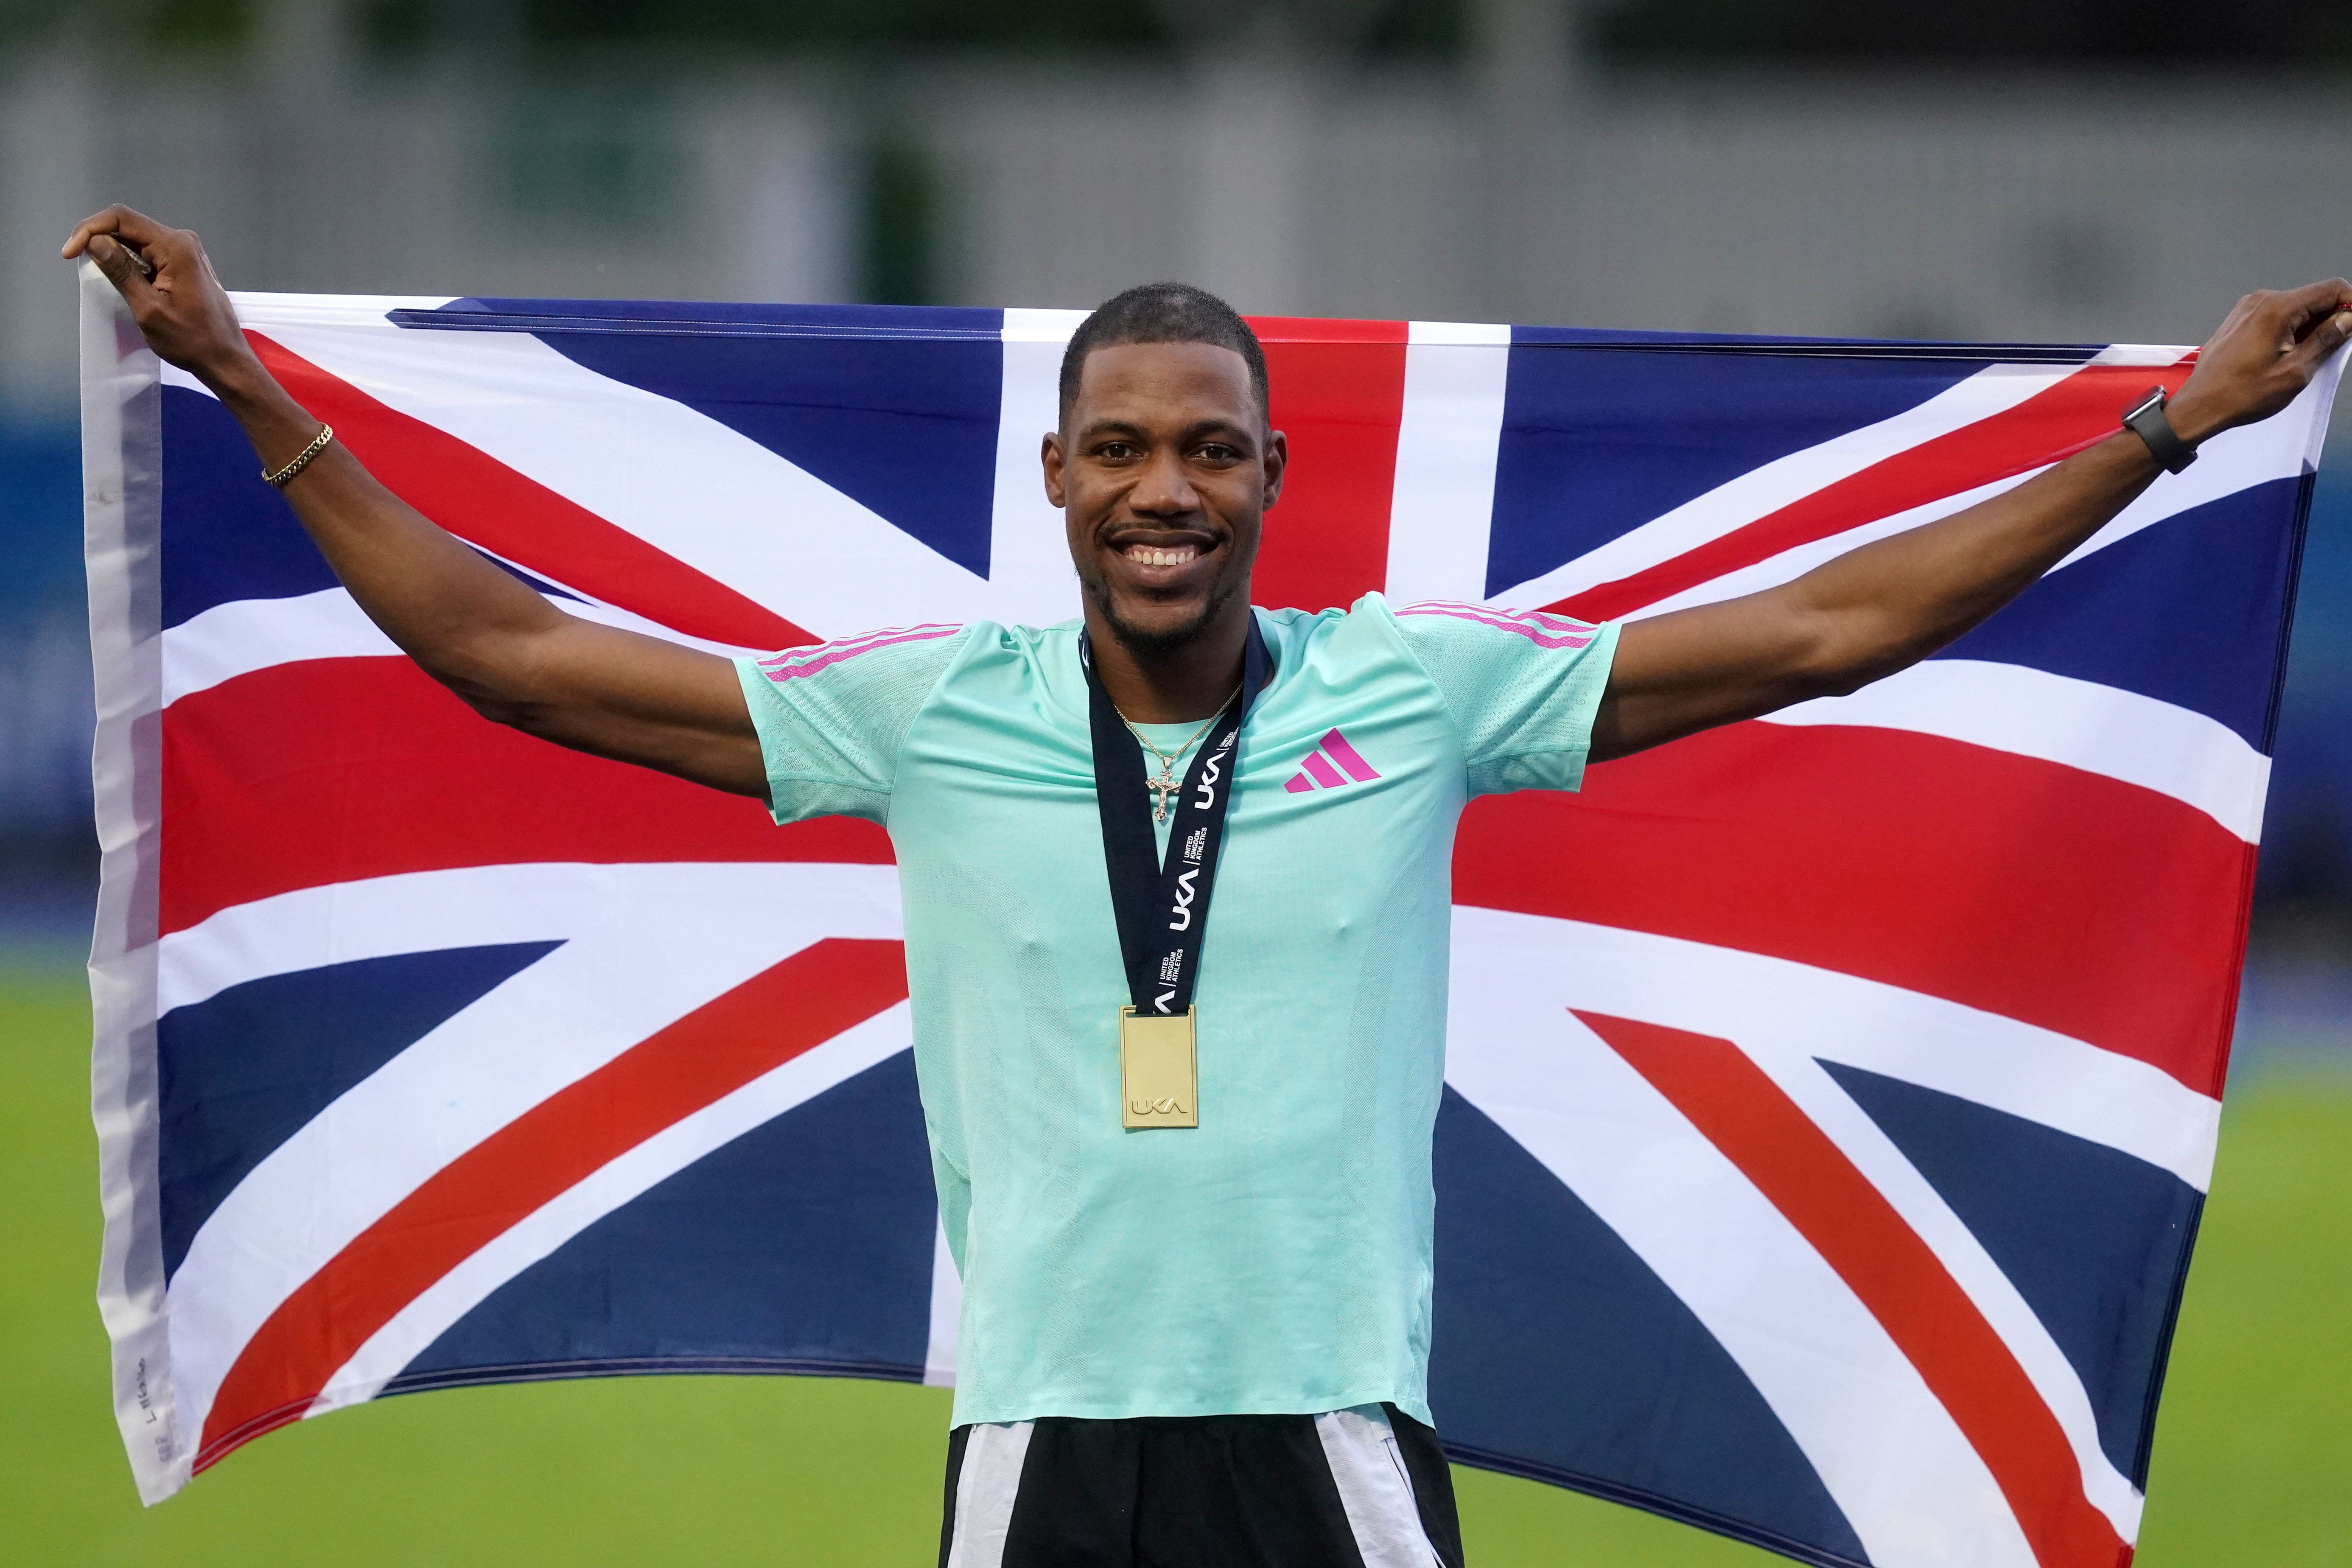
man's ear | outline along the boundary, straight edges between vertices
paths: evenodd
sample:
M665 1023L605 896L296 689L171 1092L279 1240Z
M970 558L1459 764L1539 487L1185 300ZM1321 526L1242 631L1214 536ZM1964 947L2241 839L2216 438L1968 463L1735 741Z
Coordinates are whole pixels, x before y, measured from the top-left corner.
M1286 469L1287 457L1286 438L1282 431L1269 431L1263 459L1265 480L1264 509L1271 510L1278 500Z
M1064 509L1066 503L1064 484L1065 456L1060 435L1055 431L1049 431L1042 437L1041 460L1045 492L1051 505L1057 509Z

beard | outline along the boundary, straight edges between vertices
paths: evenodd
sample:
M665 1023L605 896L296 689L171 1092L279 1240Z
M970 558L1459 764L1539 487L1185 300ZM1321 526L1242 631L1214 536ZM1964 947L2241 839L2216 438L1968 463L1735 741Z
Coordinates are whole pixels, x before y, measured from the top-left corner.
M1085 589L1120 646L1139 659L1159 659L1179 653L1197 640L1233 598L1242 584L1228 580L1220 582L1204 601L1197 613L1175 626L1156 629L1138 626L1121 615L1106 583L1091 579L1084 582Z

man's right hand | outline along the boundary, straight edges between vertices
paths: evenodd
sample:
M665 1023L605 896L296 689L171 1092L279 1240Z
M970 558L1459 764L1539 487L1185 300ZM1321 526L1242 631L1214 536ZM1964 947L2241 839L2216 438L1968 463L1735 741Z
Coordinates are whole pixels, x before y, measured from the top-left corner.
M60 252L68 259L87 255L121 293L146 342L161 358L211 384L257 363L244 338L234 309L194 232L169 227L119 204L81 221ZM139 264L142 257L153 276Z

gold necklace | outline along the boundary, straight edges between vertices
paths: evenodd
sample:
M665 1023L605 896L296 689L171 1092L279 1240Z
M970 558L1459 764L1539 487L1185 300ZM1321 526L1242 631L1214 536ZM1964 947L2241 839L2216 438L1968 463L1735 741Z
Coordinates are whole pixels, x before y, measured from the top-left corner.
M1170 799L1182 788L1175 771L1176 764L1193 745L1219 721L1240 689L1238 686L1205 723L1171 753L1163 752L1147 737L1120 711L1118 716L1133 736L1160 761L1159 776L1147 778L1147 787L1155 794L1153 818L1155 826L1165 821Z

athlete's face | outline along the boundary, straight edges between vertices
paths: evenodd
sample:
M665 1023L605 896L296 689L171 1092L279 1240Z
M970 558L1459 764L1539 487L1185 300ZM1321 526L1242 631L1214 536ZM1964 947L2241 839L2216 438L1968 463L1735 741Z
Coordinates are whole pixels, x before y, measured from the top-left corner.
M1083 363L1077 393L1064 429L1045 437L1043 456L1048 498L1065 511L1068 543L1084 591L1119 640L1135 652L1171 651L1190 642L1231 603L1246 605L1248 579L1259 542L1262 515L1278 495L1287 449L1281 434L1268 429L1242 355L1221 346L1188 342L1112 345L1092 351Z

